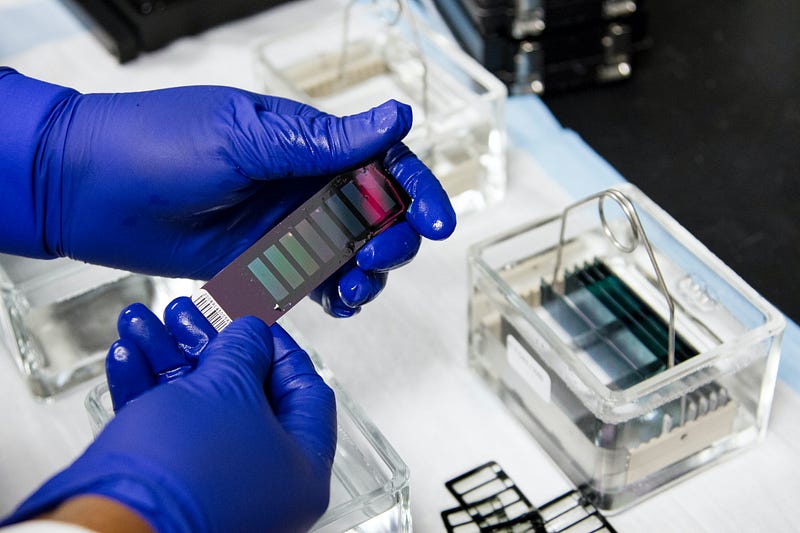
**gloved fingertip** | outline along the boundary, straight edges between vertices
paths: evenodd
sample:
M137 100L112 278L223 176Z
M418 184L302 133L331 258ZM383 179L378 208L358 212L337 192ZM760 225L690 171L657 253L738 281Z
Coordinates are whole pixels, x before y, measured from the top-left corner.
M156 379L148 359L137 347L132 341L121 339L113 343L109 349L106 359L106 374L114 410L116 412L130 402L157 384Z
M344 304L351 308L357 307L369 299L371 292L367 275L361 269L355 268L348 271L341 276L338 285L338 294Z
M276 323L270 326L270 330L273 336L273 342L277 345L279 342L284 343L292 343L297 344L296 342L280 323Z
M384 153L408 134L411 128L413 120L411 108L407 105L394 100L389 100L380 105L362 113L341 118L344 128L344 138L348 147L348 154L339 154L348 159L354 159L362 161L376 157L376 155Z
M188 296L179 296L174 299L166 306L165 311L165 315L171 313L179 313L184 311L188 308L192 307L196 307L192 301Z
M402 143L398 143L388 151L384 161L386 167L412 198L412 202L406 213L406 219L413 228L423 237L433 240L441 240L447 238L454 232L456 225L456 216L455 211L446 192L439 181L425 164Z
M410 130L413 122L413 113L412 108L408 105L393 99L387 101L372 109L373 121L379 129L382 126L392 126L396 128L400 131L404 131L403 136Z
M333 299L330 304L325 310L330 315L337 318L348 318L360 313L361 307L359 306L353 307L346 304L339 299Z
M268 344L272 342L272 335L268 326L260 319L254 316L245 316L235 320L217 336L224 338L226 342L231 342L231 338L236 338L241 342L245 342L259 344L263 343Z
M137 303L129 306L122 311L119 316L117 326L120 338L132 342L149 360L150 366L156 374L167 373L179 368L192 365L191 363L178 347L175 341L159 318L143 304Z
M276 359L283 354L292 353L299 351L306 352L287 331L283 327L276 323L269 327L273 337L273 342Z
M342 275L340 279L338 289L339 297L344 305L350 308L359 308L377 297L377 296L385 287L388 275L386 272L365 272L358 268L353 268Z
M247 329L259 337L271 339L271 330L263 320L254 316L246 316L240 319L240 327Z
M121 311L118 317L117 326L118 333L121 339L126 339L135 343L139 349L146 353L150 352L150 346L154 344L159 345L163 344L168 335L162 322L148 307L141 303L135 303L128 306Z
M355 258L356 260L356 265L363 270L371 270L376 260L376 254L380 252L373 243L374 237L364 245L357 253Z
M333 276L311 292L309 296L312 300L318 303L328 315L338 318L345 318L353 316L360 311L360 307L350 307L343 302L339 292L339 284L340 276Z
M274 351L272 334L270 328L259 318L252 316L246 316L235 320L218 335L205 351L205 357L200 363L200 368L221 364L234 367L244 365L256 378L260 382L265 379L271 366Z
M406 215L407 221L424 237L431 240L443 240L452 235L456 228L457 218L454 210L446 193L442 190L434 189L415 197Z
M129 305L120 312L117 322L117 329L120 336L124 338L127 334L135 329L137 324L143 317L147 317L153 313L143 304L138 302Z
M217 336L217 331L195 305L189 297L183 296L174 299L164 310L164 323L168 330L185 354L196 359L212 339Z
M386 271L403 265L411 261L417 253L421 244L421 237L406 220L392 226L370 240L356 255L356 264L360 269L368 272L375 271Z

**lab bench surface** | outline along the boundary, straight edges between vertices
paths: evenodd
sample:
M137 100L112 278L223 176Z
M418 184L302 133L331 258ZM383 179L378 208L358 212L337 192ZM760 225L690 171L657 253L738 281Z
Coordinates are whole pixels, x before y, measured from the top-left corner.
M498 462L533 502L544 502L570 489L566 479L493 393L467 367L467 248L474 243L522 223L555 212L577 197L623 179L575 136L556 123L536 98L520 98L509 104L510 133L517 146L511 150L509 194L504 202L474 216L464 216L454 237L442 242L425 242L416 261L391 274L386 290L358 316L344 321L328 317L306 299L289 316L353 398L374 421L410 467L412 512L416 532L443 531L440 512L455 505L443 482L491 459ZM0 60L27 74L88 91L127 91L186 84L225 84L254 89L251 58L253 40L341 5L329 0L306 0L190 38L121 67L80 24L70 21L54 0L0 0L0 10L8 6L25 15L38 8L37 15L24 19L39 27L40 42L31 42L31 31L20 33L12 51L3 54L3 23L6 12L0 12ZM800 519L796 496L800 491L800 379L778 382L770 429L764 443L674 486L610 520L618 531L725 531L790 530ZM92 438L82 404L87 388L82 387L47 404L35 402L26 391L10 357L0 349L0 514L7 512L34 487L73 459ZM800 359L796 324L783 358L792 362ZM608 90L630 91L633 83ZM625 167L622 175L637 181Z

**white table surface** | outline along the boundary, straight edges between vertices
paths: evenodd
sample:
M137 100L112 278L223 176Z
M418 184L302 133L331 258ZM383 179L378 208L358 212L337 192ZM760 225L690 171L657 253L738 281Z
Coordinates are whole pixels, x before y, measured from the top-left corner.
M559 210L572 199L621 179L572 133L559 128L537 99L520 99L509 114L509 130L515 145L510 151L508 197L504 202L477 215L461 217L457 232L447 242L425 242L415 262L391 274L387 290L358 316L344 321L327 317L312 303L304 300L289 315L353 398L374 421L410 467L413 520L416 531L443 531L440 512L455 505L443 482L490 459L498 461L534 503L542 503L572 487L538 445L466 365L467 303L466 250L471 244L513 226ZM255 90L251 53L254 40L331 9L334 0L303 0L178 42L121 67L56 0L0 0L0 62L31 76L90 92L139 90L187 84L225 84ZM708 469L610 519L618 531L788 531L800 528L800 429L800 380L794 379L800 359L797 326L790 323L769 431L765 442ZM92 438L82 403L88 384L45 404L30 396L10 356L0 348L0 515L8 512L29 492L77 456Z

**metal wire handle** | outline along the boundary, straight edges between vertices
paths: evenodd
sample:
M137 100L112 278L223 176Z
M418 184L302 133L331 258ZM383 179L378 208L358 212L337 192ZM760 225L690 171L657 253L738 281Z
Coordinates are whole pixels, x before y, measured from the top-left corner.
M656 275L661 290L666 300L669 312L667 367L672 368L675 363L675 307L674 302L665 282L651 245L646 235L633 203L623 192L613 188L592 195L566 207L562 212L560 233L552 284L555 288L558 274L561 267L566 228L567 215L570 210L588 203L593 200L598 200L598 209L604 233L616 248L625 253L632 253L640 244L644 246ZM629 223L632 236L630 244L625 244L616 237L606 218L604 210L604 202L606 198L610 198L616 202L622 210Z
M397 7L393 18L385 20L388 27L396 25L403 19L403 15L406 14L412 34L412 38L416 46L417 52L422 69L422 101L423 111L426 117L429 116L429 74L428 66L422 46L422 40L417 27L416 18L411 10L407 7L407 0L393 0ZM351 9L360 0L349 0L345 8L343 25L342 44L338 71L339 71L338 77L340 81L344 79L346 66L348 61L347 56L349 42L348 38L351 15ZM377 0L372 0L373 3L377 3Z

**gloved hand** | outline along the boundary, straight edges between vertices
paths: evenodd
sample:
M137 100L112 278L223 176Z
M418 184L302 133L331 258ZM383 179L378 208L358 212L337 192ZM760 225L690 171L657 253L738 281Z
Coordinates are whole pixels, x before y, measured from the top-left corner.
M316 192L331 176L386 154L385 164L413 199L404 221L372 240L355 259L315 293L315 299L334 315L348 316L379 293L386 281L385 271L410 261L420 247L420 236L437 240L451 235L456 223L452 206L435 176L399 142L411 127L411 108L393 101L356 116L337 118L296 102L225 87L196 86L126 94L85 94L25 77L10 69L0 67L0 251L35 257L66 257L152 274L203 279L211 277L299 204Z
M114 410L117 411L160 383L167 383L185 376L197 367L201 355L210 342L218 336L218 332L188 297L177 297L165 308L163 325L156 315L141 303L132 304L124 309L118 317L117 328L120 340L111 347L106 359L106 374Z
M235 321L218 336L187 298L175 302L166 313L167 328L141 304L131 307L120 318L120 338L108 352L109 380L113 387L127 367L132 374L121 382L128 395L122 402L117 386L113 388L119 411L79 460L37 490L7 521L14 522L36 516L69 497L80 495L106 496L136 511L157 531L294 531L308 530L327 507L336 432L335 403L332 391L315 371L307 354L277 325L268 328L252 316ZM159 368L186 361L184 354L199 360L195 370L176 373L157 385Z

